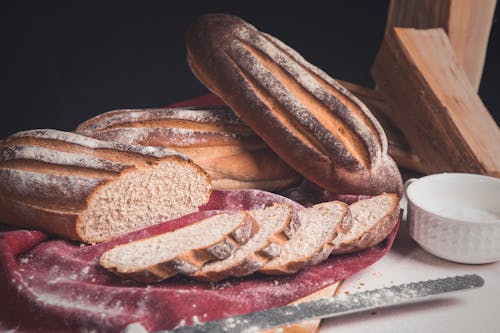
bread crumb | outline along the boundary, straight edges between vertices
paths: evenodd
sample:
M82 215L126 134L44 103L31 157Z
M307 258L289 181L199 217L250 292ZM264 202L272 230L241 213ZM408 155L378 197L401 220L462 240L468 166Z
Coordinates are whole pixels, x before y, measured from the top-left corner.
M223 290L223 289L232 287L232 285L229 281L225 281L223 282L216 283L212 282L210 284L210 288L213 290Z
M147 333L148 331L139 323L132 323L127 326L123 332L124 333Z
M173 328L175 329L183 327L187 324L186 323L185 319L183 319Z

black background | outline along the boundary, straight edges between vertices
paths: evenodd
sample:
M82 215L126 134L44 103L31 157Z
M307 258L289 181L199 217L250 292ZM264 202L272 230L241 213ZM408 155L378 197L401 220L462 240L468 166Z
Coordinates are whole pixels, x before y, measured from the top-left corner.
M210 12L223 12L237 15L293 47L312 63L321 68L333 77L372 87L369 71L374 57L382 40L389 1L352 0L346 1L207 1L202 2L188 1L105 1L99 2L79 1L15 1L2 5L2 61L3 101L1 113L0 139L20 130L35 128L50 128L72 130L81 122L102 112L122 108L158 107L176 101L198 96L208 91L193 75L186 62L185 33L188 26L198 15ZM491 33L484 73L479 93L485 104L498 123L500 118L500 69L500 35L497 8Z

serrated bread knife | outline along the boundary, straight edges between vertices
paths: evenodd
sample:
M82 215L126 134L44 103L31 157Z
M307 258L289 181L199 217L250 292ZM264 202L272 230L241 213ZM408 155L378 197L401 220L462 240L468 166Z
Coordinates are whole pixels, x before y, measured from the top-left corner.
M430 299L436 296L446 293L477 288L483 286L484 280L476 274L416 282L357 293L312 301L265 310L219 320L208 322L187 327L182 327L168 331L160 331L156 333L179 332L258 332L265 329L314 318L325 318L386 307L417 302Z

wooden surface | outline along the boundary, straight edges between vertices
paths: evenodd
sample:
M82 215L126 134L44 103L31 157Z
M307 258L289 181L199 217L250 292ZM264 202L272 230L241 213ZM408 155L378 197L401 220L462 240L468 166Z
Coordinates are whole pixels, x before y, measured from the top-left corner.
M390 106L379 92L372 89L366 88L356 84L345 81L338 80L338 82L351 92L367 106L380 123L386 134L388 141L388 152L397 164L400 167L418 172L423 173L423 168L420 160L408 143L404 135L401 131L387 115L391 115Z
M378 89L385 97L389 106L390 118L403 132L412 148L419 156L426 173L453 172L464 172L485 174L500 177L500 132L495 122L484 106L457 60L447 36L443 29L434 29L420 30L408 28L392 28L386 35L372 68L372 73Z
M447 32L459 63L460 63L476 92L478 90L482 74L493 17L496 4L496 0L391 0L389 10L386 28L386 32L390 31L393 26L421 28L421 29L442 27Z
M321 319L311 319L300 322L286 325L284 325L274 329L270 329L261 331L261 333L315 333L319 332L320 325L321 323ZM298 300L291 304L298 304L304 302L311 301L323 298L328 298L337 296L339 294L342 287L343 281L341 281L336 283Z

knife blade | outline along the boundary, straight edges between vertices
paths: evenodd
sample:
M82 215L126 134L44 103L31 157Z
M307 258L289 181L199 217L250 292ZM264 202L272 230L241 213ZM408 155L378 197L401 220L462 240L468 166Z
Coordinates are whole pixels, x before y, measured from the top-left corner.
M362 292L289 305L208 322L191 326L181 327L171 330L163 330L155 333L230 332L258 332L265 329L314 318L323 318L364 311L402 304L413 303L430 299L441 294L477 288L484 285L484 281L478 274L473 274L423 281L415 282Z

